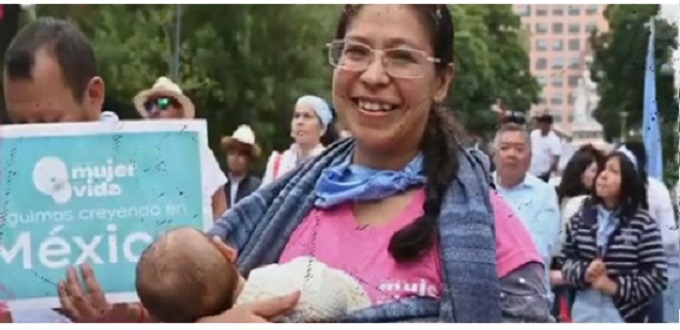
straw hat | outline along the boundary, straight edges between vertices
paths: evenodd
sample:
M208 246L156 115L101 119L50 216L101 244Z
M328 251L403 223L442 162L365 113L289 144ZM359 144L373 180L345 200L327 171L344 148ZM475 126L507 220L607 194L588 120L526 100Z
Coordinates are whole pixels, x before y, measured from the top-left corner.
M183 94L183 92L179 86L169 79L165 77L159 77L151 89L142 91L135 96L133 100L136 109L143 118L148 118L148 114L144 105L152 96L161 97L161 96L170 97L176 100L182 108L183 119L193 119L195 116L195 107L191 100Z
M256 158L260 156L261 150L259 146L255 140L255 135L252 129L247 125L240 125L236 130L231 136L227 136L222 138L221 144L222 148L226 151L238 145L244 145L248 146L250 150L250 154L251 158Z

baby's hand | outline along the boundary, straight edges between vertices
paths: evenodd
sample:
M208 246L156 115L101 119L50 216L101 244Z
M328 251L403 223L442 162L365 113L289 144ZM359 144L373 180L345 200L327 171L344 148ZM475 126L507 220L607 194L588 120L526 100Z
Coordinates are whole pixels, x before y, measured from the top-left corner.
M211 240L213 244L228 261L232 263L235 263L237 259L237 251L226 244L217 236L214 236Z

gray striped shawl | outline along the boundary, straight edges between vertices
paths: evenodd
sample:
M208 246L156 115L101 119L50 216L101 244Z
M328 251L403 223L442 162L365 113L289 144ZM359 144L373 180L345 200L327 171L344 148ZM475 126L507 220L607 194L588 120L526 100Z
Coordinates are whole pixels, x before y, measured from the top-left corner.
M490 177L482 162L474 150L466 151L461 149L459 156L460 169L457 176L451 183L443 199L438 225L442 274L444 285L441 301L423 298L402 299L395 302L371 307L357 312L340 321L351 322L457 322L464 323L485 322L502 323L500 299L501 293L496 264L496 253L493 212L489 199ZM290 236L313 207L315 197L314 188L324 168L341 163L354 149L354 140L348 139L334 144L322 153L271 184L265 186L240 202L219 219L215 226L208 234L220 236L239 251L238 266L244 274L256 267L277 262Z

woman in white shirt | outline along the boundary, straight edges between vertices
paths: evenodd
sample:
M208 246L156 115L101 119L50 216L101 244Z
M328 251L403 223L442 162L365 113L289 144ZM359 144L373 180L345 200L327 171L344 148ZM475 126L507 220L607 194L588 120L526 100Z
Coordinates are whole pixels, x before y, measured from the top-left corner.
M306 160L320 154L325 148L321 142L321 138L329 128L333 120L333 113L326 101L319 97L307 95L302 97L297 100L291 124L291 136L294 141L290 148L282 153L274 151L269 158L262 184L265 185L277 179L286 173L290 171Z
M644 144L640 141L629 141L624 144L634 155L641 168L640 174L642 179L646 182L649 215L659 224L668 265L668 274L669 284L667 289L664 293L664 297L657 297L650 316L650 323L677 323L680 306L680 232L675 221L676 217L670 193L664 183L657 179L647 175L645 170L647 163L647 153Z

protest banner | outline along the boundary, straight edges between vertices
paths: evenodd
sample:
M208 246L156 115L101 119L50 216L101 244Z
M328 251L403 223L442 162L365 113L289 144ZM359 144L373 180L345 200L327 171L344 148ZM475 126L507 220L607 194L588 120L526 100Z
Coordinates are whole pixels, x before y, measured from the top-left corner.
M11 309L58 308L57 283L65 279L66 267L86 263L92 266L96 276L109 302L138 300L134 289L135 269L140 254L157 235L177 226L191 226L203 231L213 224L209 196L202 196L201 181L201 152L208 152L205 121L160 121L111 122L17 125L3 126L0 132L0 300L7 301Z

